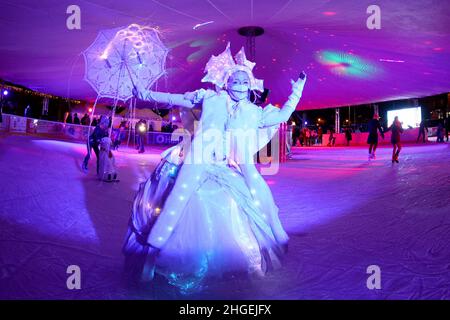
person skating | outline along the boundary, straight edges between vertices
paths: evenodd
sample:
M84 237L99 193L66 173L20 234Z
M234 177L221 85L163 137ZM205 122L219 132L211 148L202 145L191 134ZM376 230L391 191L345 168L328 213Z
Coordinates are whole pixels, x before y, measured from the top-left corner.
M436 135L437 135L437 140L435 140L439 143L443 143L444 141L444 127L442 123L440 122L439 122Z
M94 150L97 159L96 164L96 169L97 175L99 172L99 146L102 139L103 138L108 136L108 125L109 121L107 117L101 115L100 122L94 129L92 133L88 138L87 145L87 154L83 160L82 169L87 172L88 168L88 163L90 159L91 155L91 150Z
M416 142L417 144L419 141L421 137L424 144L426 141L426 137L428 132L428 128L425 126L425 122L423 121L421 121L419 128L419 133Z
M138 151L138 153L144 153L145 151L144 142L145 144L145 138L147 134L147 124L146 120L142 119L141 119L136 123L135 128L137 143L136 148Z
M352 130L349 125L348 127L345 128L345 137L347 142L347 146L351 145L350 144L351 139L352 141Z
M378 143L378 131L383 139L384 139L384 134L383 130L379 121L380 117L376 112L373 117L374 118L370 120L368 124L368 131L369 133L367 142L369 145L369 159L375 159L376 157L376 151Z
M392 161L392 163L397 162L395 163L399 163L399 155L402 148L401 141L401 135L403 132L402 123L398 120L398 116L396 116L392 124L386 131L391 131L391 142L393 146Z
M335 146L336 137L334 136L335 132L334 129L330 129L329 132L329 137L327 146L331 147L334 146Z
M446 141L449 142L449 138L450 124L450 118L448 117L447 116L444 122L445 133Z

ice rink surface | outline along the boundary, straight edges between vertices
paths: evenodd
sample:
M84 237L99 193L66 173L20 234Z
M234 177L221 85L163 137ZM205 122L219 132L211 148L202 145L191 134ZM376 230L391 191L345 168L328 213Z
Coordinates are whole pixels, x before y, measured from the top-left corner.
M121 250L133 199L139 183L145 181L159 160L162 149L150 148L142 156L132 149L124 148L115 153L119 172L120 183L99 182L95 175L95 157L91 160L89 173L85 174L79 169L85 152L85 145L26 136L0 136L0 298L5 299L310 299L450 299L450 144L405 145L400 157L400 163L393 165L390 160L391 148L379 148L376 160L368 161L366 148L358 147L316 148L294 148L293 159L281 165L277 175L265 176L280 210L281 220L291 239L283 268L258 280L220 280L211 284L201 292L190 296L181 295L157 279L149 287L130 288L121 280L123 259ZM78 265L81 269L81 290L68 290L66 285L68 265ZM367 267L378 265L381 271L381 290L369 290L366 285Z

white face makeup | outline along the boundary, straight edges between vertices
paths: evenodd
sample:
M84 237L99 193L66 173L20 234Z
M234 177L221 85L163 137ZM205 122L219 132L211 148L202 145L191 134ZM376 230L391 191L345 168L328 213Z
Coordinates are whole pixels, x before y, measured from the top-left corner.
M245 71L238 71L233 73L228 80L227 85L227 89L230 96L233 100L238 101L243 100L248 98L250 83L249 77Z

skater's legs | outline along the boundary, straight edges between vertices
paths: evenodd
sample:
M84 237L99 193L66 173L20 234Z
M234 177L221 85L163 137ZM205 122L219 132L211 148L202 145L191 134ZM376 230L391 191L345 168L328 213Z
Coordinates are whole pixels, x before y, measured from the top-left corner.
M89 140L86 145L87 149L87 154L84 159L83 162L83 168L86 169L87 169L87 166L91 156L91 150L92 146L90 145Z
M376 143L371 143L369 146L369 155L374 156L375 156L375 152L377 149L378 144Z
M143 153L145 151L144 146L144 136L140 135L139 136L138 145L139 153Z
M395 144L393 144L393 148L392 159L393 163L395 160L395 156L397 151L396 148L397 150L397 145Z
M401 151L402 147L400 143L399 143L392 145L394 146L393 151L393 156L392 160L394 163L394 161L398 163L398 159L400 151Z
M373 153L375 154L377 147L377 143L374 143L373 146Z
M398 156L402 148L401 144L399 143L398 142L397 147L396 158L398 158Z
M97 175L99 171L99 149L98 145L94 144L92 147L92 149L93 149L96 156L96 163L97 167L96 169Z

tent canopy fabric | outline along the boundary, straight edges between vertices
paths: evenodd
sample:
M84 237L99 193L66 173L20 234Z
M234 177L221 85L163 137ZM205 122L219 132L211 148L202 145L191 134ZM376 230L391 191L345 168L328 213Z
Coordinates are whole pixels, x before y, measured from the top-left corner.
M380 9L381 29L369 30L367 23L373 12L367 9L374 1L362 0L285 0L281 1L265 0L224 1L220 0L183 0L121 1L117 0L77 1L81 15L81 30L68 30L66 20L72 15L65 12L72 3L68 1L45 0L41 1L20 0L0 2L2 39L0 43L0 78L43 92L71 98L94 100L96 94L84 79L84 63L81 54L95 39L99 31L137 23L159 28L161 41L170 49L166 65L166 73L152 89L181 93L207 86L200 81L204 74L204 67L210 56L221 53L229 41L233 55L248 41L236 31L241 27L252 25L264 28L264 34L255 38L255 77L264 80L265 87L271 90L269 97L271 103L283 103L290 91L290 78L295 79L303 69L308 73L308 83L299 109L313 109L367 103L396 99L426 96L450 91L450 7L446 0L420 0L402 1L380 0L376 2Z

